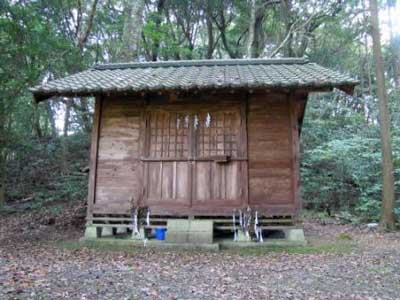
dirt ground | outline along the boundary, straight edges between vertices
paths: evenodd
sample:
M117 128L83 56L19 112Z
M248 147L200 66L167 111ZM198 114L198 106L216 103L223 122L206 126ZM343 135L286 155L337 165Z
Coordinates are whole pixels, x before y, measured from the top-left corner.
M75 205L53 214L52 210L39 213L22 213L10 215L0 215L0 299L280 299L400 299L400 233L378 233L363 226L339 225L332 221L327 225L308 220L304 222L306 235L310 245L305 247L243 250L225 250L217 252L179 251L92 246L82 246L76 241L83 235L82 218L75 217L81 213L82 208Z

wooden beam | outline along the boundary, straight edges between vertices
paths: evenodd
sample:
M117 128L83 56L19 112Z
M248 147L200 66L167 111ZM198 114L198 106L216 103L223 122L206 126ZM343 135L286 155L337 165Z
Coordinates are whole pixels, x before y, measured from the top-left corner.
M291 149L292 149L292 195L295 208L296 220L300 210L301 203L299 190L300 186L299 163L299 143L298 110L299 103L296 99L296 97L292 94L288 96L289 105L290 123Z
M248 154L248 129L247 125L248 103L248 93L243 98L240 107L240 120L241 124L240 133L240 149L241 151L240 156L246 158L246 161L240 164L242 175L242 180L241 187L243 190L242 196L244 201L243 205L248 206L249 204L249 179Z
M96 184L97 170L98 148L99 142L100 129L103 101L103 97L100 96L95 98L95 109L93 122L93 126L91 136L91 141L90 164L90 171L88 188L87 207L87 224L92 224L93 213L93 209L95 201Z

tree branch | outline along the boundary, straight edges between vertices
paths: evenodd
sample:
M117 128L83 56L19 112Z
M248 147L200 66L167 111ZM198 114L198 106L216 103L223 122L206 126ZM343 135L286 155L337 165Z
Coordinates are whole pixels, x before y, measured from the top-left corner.
M92 29L94 17L96 13L96 11L98 0L94 0L92 6L89 16L88 23L87 21L86 29L83 33L79 35L78 40L78 47L82 50L84 45L86 44L88 37Z

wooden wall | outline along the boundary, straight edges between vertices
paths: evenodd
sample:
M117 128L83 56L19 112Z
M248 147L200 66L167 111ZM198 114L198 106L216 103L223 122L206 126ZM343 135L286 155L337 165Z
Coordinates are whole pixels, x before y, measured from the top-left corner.
M242 163L247 168L247 174L244 178L248 181L248 192L244 193L245 198L239 202L238 209L249 205L266 215L295 215L298 211L300 204L299 196L298 159L298 124L299 116L296 101L287 94L268 94L264 92L245 95L240 96L244 109L242 118L247 119L247 148L243 151L247 156L247 160ZM150 171L145 168L147 162L142 160L145 149L146 106L142 98L107 97L97 101L96 108L98 115L98 132L93 134L92 143L92 157L97 157L97 161L92 159L91 167L92 171L89 189L89 206L88 219L91 213L100 214L112 214L129 213L131 196L138 198L144 194L152 195L153 190L146 191L146 183L144 177ZM235 97L230 94L227 97L218 94L217 98L224 100ZM182 203L186 203L185 214L188 210L188 200L177 199ZM218 214L218 203L212 213L213 215ZM222 211L221 206L221 214L228 214L232 209ZM162 211L162 203L157 203L157 209ZM197 206L197 211L211 211ZM201 162L205 165L215 164L211 162ZM205 201L209 207L213 205L210 201ZM196 191L188 194L196 195ZM96 131L96 117L94 128Z
M141 185L140 181L141 177L140 152L140 128L141 116L143 109L143 103L141 100L137 101L133 101L122 98L105 98L102 103L98 147L98 154L96 184L95 194L94 213L121 213L130 211L130 201L132 196L139 197Z
M260 94L249 97L248 104L248 155L249 177L249 205L252 207L257 207L265 213L271 215L279 215L294 214L298 207L296 191L298 187L297 177L295 179L296 165L295 156L298 155L296 146L296 141L298 137L298 132L292 130L292 106L291 99L288 95L282 94ZM295 126L297 130L297 122Z

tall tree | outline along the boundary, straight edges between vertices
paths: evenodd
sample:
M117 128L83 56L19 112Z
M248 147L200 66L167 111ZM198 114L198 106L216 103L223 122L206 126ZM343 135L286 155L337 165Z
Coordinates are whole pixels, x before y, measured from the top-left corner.
M71 102L74 100L70 99L66 101L65 106L64 120L63 131L63 135L67 137L70 127L71 120L70 120L72 104Z
M94 18L95 17L97 8L98 0L93 0L92 5L85 23L86 26L83 28L81 28L83 23L83 11L81 5L81 1L78 1L78 17L76 29L77 42L77 46L78 46L81 52L82 52L85 45L92 30Z
M46 107L46 111L47 115L50 125L50 135L54 138L58 137L57 136L57 131L56 124L55 113L52 106L52 100L49 100L45 102Z
M210 60L213 56L213 53L215 48L214 35L214 29L212 19L212 15L213 11L212 2L211 0L206 0L205 18L207 30L207 35L208 39L207 46L206 58Z
M379 116L381 141L382 163L383 182L382 197L382 203L380 225L381 229L386 230L393 230L395 226L394 206L395 202L394 179L393 169L392 150L390 128L390 116L388 106L388 98L385 85L384 66L381 48L381 40L379 28L379 21L377 0L370 0L371 23L371 27L373 43L373 52L374 56L377 85L377 92L379 104Z
M396 39L395 39L393 26L392 15L392 10L395 6L397 1L393 0L388 0L387 3L388 18L388 22L390 37L390 46L389 50L390 54L390 61L394 83L397 91L399 91L400 87L400 41Z
M6 142L5 131L5 107L4 103L5 99L1 98L1 95L0 97L0 209L4 206L5 202L5 181L6 177L5 170L5 151L4 146Z
M226 1L219 1L217 6L215 9L215 13L213 16L213 20L220 34L222 45L225 51L226 51L230 58L240 58L239 49L239 41L241 38L236 42L236 46L231 45L228 35L228 30L231 23L234 17L232 13L234 10L234 6L232 2Z
M137 60L139 53L139 43L142 32L143 22L144 0L124 0L124 24L122 38L122 47L120 52L119 57L121 61L128 61Z
M257 4L257 0L251 0L250 3L250 15L249 30L247 46L247 57L251 58L256 57L256 46L257 41L256 34L256 22Z

